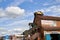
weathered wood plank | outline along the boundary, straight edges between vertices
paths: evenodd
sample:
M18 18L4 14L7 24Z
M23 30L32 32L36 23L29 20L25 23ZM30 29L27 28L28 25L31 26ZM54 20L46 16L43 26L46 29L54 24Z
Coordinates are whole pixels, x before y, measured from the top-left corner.
M41 20L51 20L56 21L60 21L60 17L56 17L50 16L39 16L38 14L37 18L39 18Z
M55 27L51 26L53 27L44 27L42 28L46 31L60 31L60 27Z

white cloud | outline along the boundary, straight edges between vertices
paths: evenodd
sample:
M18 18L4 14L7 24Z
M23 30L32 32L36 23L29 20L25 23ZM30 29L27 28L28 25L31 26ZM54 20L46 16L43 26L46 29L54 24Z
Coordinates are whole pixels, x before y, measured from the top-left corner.
M32 13L30 14L26 14L23 19L25 20L22 20L18 19L20 20L15 20L17 18L11 20L14 20L13 22L9 23L6 25L5 26L5 27L9 27L12 28L8 30L4 33L5 32L1 33L5 35L8 34L14 34L22 33L24 31L29 29L28 23L31 22L32 22L32 20L24 19L26 15L27 17L31 15L32 15ZM6 9L5 10L6 12ZM30 13L30 12L29 11L29 13ZM24 13L23 12L23 14L24 14ZM20 18L20 17L19 16L19 18ZM17 33L17 32L18 32L19 33Z
M8 30L8 33L6 33L12 35L15 34L21 34L24 30L20 28L15 28Z
M21 21L16 21L12 23L7 25L8 26L9 25L10 26L14 25L12 26L16 25L15 26L18 24L20 24L20 27L22 24L23 27L28 25L29 22L32 22L32 20L19 20Z
M44 11L47 12L53 12L58 14L59 12L60 14L60 6L52 6L48 8Z
M17 16L22 16L20 15L24 14L25 10L18 7L7 7L6 10L8 16L14 16L12 17Z
M4 32L7 31L6 28L0 27L0 32Z
M8 5L11 6L17 6L24 2L25 1L27 0L15 0L10 4Z
M0 35L4 35L9 31L5 29L7 28L0 27Z
M21 28L16 28L12 31L17 31L15 30L19 31L23 31L22 30Z
M4 35L8 34L9 35L19 34L22 34L24 30L25 32L25 29L21 28L17 28L19 27L15 28L8 30L8 32Z
M33 3L33 0L28 0L32 3Z
M32 3L34 1L32 0L15 0L8 5L9 6L18 6L27 1Z
M0 26L0 34L1 36L5 35L9 35L20 34L25 30L21 28L15 28L7 30L6 28L1 28Z
M57 3L60 3L60 0L56 0Z
M0 30L5 29L5 28L0 27Z
M3 0L0 0L1 3Z
M25 11L25 10L18 7L8 7L7 6L6 11L11 13L18 14L18 15L24 13Z
M4 11L0 12L0 17L5 17L7 15L3 12Z
M46 1L45 3L42 4L43 6L60 5L60 0L50 0L50 1L48 0L48 1ZM48 1L49 1L49 2Z
M32 23L33 20L19 20L21 21L16 21L5 26L9 26L16 29L17 28L21 28L19 29L23 32L24 30L28 30L29 29L29 25L27 24ZM23 30L21 30L21 29L22 29Z
M5 13L5 12L1 7L0 10L0 17L2 17L6 16Z
M52 4L46 3L44 3L43 6L47 6Z
M6 31L2 31L2 32L0 31L1 33L0 34L7 35L8 34L8 35L11 35L12 34L13 35L13 34L21 34L24 31L29 29L29 26L28 25L29 22L32 22L32 20L20 20L20 21L14 21L13 23L8 24L6 26L11 27L11 29L8 28L6 29L6 28L4 30L6 30ZM1 27L2 30L3 30ZM12 27L13 27L13 28Z
M20 15L24 14L25 10L18 7L14 7L13 6L9 7L5 8L7 9L2 9L1 7L0 12L0 17L13 17L22 16Z
M39 10L43 12L43 13L47 13L46 16L48 14L53 16L57 16L60 15L60 5L56 5L58 6L51 6L47 8L46 8Z

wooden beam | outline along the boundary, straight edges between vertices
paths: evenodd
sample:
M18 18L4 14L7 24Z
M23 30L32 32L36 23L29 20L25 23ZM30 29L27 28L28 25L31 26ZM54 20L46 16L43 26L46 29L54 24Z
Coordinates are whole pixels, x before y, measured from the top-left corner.
M41 27L46 31L60 31L60 27L55 27L51 26L53 27Z
M37 15L37 19L38 18L41 20L51 20L56 21L60 21L60 17L56 17L50 16L43 16Z

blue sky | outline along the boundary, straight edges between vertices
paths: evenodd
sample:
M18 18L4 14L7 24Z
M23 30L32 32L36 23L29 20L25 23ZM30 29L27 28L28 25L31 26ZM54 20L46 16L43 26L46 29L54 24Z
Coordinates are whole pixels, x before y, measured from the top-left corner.
M21 34L24 30L29 29L28 23L31 22L33 22L34 14L34 12L39 11L41 11L45 14L43 15L56 16L60 16L60 0L0 0L0 32L1 30L0 35L3 34L1 35L10 34L14 34L16 30L17 31L20 31ZM4 32L4 30L5 30L5 31Z

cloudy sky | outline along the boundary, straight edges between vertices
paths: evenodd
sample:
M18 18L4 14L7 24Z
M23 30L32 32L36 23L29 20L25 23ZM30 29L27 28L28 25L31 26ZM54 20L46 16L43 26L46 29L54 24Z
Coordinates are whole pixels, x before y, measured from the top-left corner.
M41 11L45 14L43 15L56 16L60 16L60 0L0 0L0 35L11 34L18 33L16 32L21 33L25 30L28 29L29 29L28 23L33 21L34 16L34 12L39 11Z

